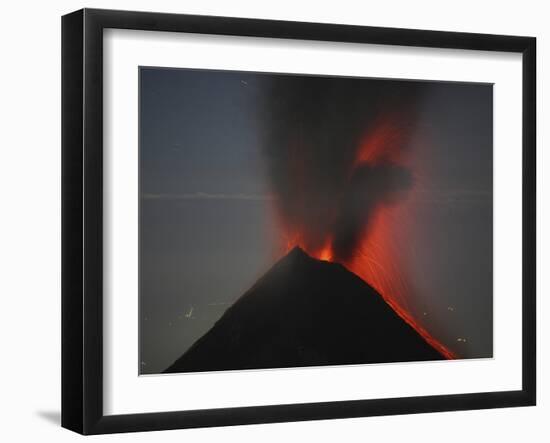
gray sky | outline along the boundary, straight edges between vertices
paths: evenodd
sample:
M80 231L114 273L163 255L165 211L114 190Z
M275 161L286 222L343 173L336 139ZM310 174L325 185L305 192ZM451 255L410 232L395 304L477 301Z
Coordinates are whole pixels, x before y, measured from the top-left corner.
M223 313L276 260L281 235L273 199L285 194L280 186L293 190L292 181L287 180L288 147L297 131L319 156L308 163L311 170L318 171L329 189L335 167L345 161L345 152L353 150L361 127L376 117L378 109L394 107L413 116L406 146L414 163L430 174L412 220L402 221L410 225L410 237L399 259L406 272L412 289L410 309L435 336L465 357L491 356L492 350L492 85L485 85L311 77L200 70L140 68L140 363L142 373L160 373L206 332ZM322 206L332 191L313 196Z

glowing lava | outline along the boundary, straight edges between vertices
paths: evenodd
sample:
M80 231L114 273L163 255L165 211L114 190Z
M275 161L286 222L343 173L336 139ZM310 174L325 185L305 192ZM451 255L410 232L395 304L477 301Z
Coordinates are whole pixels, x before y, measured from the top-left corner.
M387 115L377 120L359 143L354 161L349 169L349 181L363 168L375 169L379 167L404 167L413 174L412 186L403 193L376 204L370 209L367 223L363 227L358 240L350 257L340 257L333 248L333 240L331 234L327 234L321 246L313 247L305 239L309 237L300 231L304 226L298 226L282 218L287 251L298 245L311 256L320 260L338 262L367 282L380 293L389 306L433 347L448 359L453 359L457 356L437 340L412 316L408 303L412 292L400 264L399 256L402 248L407 247L406 221L414 215L414 206L418 196L418 173L409 162L404 148L407 143L407 133L399 123L401 119L394 115ZM335 203L336 215L339 203ZM300 200L298 204L308 204ZM304 177L302 170L300 176Z

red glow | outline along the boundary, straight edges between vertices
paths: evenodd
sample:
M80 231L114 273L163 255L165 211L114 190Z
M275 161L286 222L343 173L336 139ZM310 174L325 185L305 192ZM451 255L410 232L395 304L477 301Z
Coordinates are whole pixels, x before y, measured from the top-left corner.
M333 262L333 253L331 243L328 239L322 247L316 248L309 246L302 235L301 237L300 233L295 233L291 237L287 238L285 248L285 254L289 252L296 247L300 247L303 251L307 252L310 256L319 260Z
M408 296L410 289L405 278L396 264L400 245L398 245L393 234L395 226L402 218L407 211L406 206L402 208L382 206L378 211L368 232L363 238L357 255L348 262L343 264L350 270L374 287L399 316L418 332L428 343L448 359L453 359L457 356L437 340L413 317L408 308Z
M387 116L384 118L379 118L372 130L367 132L361 141L356 158L354 167L364 163L372 165L383 163L387 163L402 164L402 148L405 136L404 132L397 123L397 117Z
M401 266L399 258L403 248L407 247L406 221L413 216L415 203L418 197L419 184L422 174L411 165L403 148L406 144L407 135L399 118L394 115L387 115L375 123L374 127L367 131L360 143L355 160L349 172L351 178L357 168L366 165L373 167L383 164L390 164L407 167L414 177L412 189L407 190L406 197L390 204L379 204L362 234L354 255L345 261L336 260L329 234L322 246L312 247L306 240L306 232L300 232L302 227L283 222L287 251L298 245L311 256L323 261L338 261L377 290L389 306L405 321L412 327L433 347L448 359L453 359L457 356L437 340L413 317L408 305L412 293Z
M330 245L325 247L320 251L320 252L318 256L319 259L325 261L332 261L332 255L333 257L332 251Z

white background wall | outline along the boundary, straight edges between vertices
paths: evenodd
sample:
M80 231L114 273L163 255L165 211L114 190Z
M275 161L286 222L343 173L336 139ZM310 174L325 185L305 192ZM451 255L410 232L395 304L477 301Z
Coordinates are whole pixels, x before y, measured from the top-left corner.
M60 16L82 7L110 8L295 20L536 36L538 40L539 209L539 275L548 267L549 234L540 231L549 218L548 185L549 180L542 178L542 168L550 172L549 157L542 152L545 124L550 120L550 97L542 79L550 74L550 30L544 1L473 1L447 2L422 0L377 2L342 0L323 4L319 1L281 0L269 2L240 0L148 1L143 0L18 2L13 0L2 4L0 31L0 287L0 437L5 442L32 441L73 441L85 438L59 428L60 393ZM539 277L539 407L445 413L180 431L170 431L95 437L94 441L216 441L232 442L325 441L401 441L444 442L485 441L549 441L550 385L544 375L550 368L547 341L550 337L550 322L545 322L549 304L543 297L550 289L548 273Z

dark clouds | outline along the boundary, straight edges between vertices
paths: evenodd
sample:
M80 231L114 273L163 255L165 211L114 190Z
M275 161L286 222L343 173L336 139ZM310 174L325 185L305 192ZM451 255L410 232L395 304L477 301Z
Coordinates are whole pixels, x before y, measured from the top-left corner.
M379 165L363 165L354 169L352 176L344 190L341 199L336 202L337 214L331 228L331 238L332 248L335 260L345 262L351 258L357 250L362 236L369 227L369 221L380 204L391 204L406 197L407 192L413 185L411 172L406 168L389 163Z
M355 252L359 237L368 227L369 220L378 205L391 202L413 185L412 173L403 164L399 164L399 158L406 149L410 134L414 131L415 109L421 103L423 95L422 86L416 83L393 81L375 81L365 82L360 79L279 76L270 79L269 93L266 98L264 143L269 174L274 192L279 201L278 209L289 236L299 231L304 248L314 252L331 240L337 259L347 260ZM382 145L365 148L379 150L378 157L364 162L357 161L365 140L369 144L369 136L379 130L378 126L387 124L386 119L391 119L392 127L376 139L371 138L370 142Z

